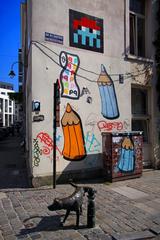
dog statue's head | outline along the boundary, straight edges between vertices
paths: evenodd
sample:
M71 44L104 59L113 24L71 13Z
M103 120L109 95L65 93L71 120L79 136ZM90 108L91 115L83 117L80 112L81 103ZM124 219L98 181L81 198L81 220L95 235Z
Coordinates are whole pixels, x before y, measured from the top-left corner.
M48 209L51 211L59 210L62 209L62 204L60 199L56 198L55 198L52 204L48 206Z

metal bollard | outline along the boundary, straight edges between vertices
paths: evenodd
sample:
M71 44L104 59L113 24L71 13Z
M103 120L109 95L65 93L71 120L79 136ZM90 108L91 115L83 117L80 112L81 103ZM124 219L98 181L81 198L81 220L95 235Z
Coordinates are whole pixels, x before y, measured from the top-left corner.
M94 228L95 226L95 200L94 202L96 190L92 188L89 188L87 198L88 196L88 201L87 216L87 227L90 228Z

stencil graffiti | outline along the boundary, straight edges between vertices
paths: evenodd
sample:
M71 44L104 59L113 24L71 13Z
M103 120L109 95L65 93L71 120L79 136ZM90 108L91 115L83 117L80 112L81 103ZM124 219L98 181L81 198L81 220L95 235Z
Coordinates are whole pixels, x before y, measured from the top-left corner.
M38 167L40 162L40 155L42 155L42 151L39 146L38 141L38 139L33 139L33 149L34 153L33 154L33 166L36 167L34 166Z
M71 107L69 103L68 102L66 109L66 110L62 118L61 122L63 130L64 140L64 144L63 151L62 153L64 158L71 161L80 160L81 160L86 157L86 152L84 140L83 131L81 120L79 116Z
M61 67L63 68L60 74L60 81L62 90L61 93L61 97L75 99L79 99L80 95L80 90L76 80L76 74L78 70L80 62L79 57L76 55L69 53L63 51L63 52L60 53L60 57L59 59Z
M89 96L88 95L86 102L87 100L87 103L91 104L92 102L92 98Z
M86 136L85 137L85 143L86 149L88 153L99 152L100 152L100 148L101 144L100 143L97 139L95 135L96 134L90 133L92 132L87 132Z
M103 52L103 19L98 18L96 17L90 16L86 14L69 9L69 18L70 38L70 46L81 48L98 52Z
M95 127L97 124L98 119L98 115L94 113L90 113L85 121L85 126L89 128L90 128L90 132L94 132Z
M90 94L90 92L87 87L83 87L80 95L81 97L86 94Z
M118 131L127 130L129 127L129 120L120 121L108 122L104 120L102 120L98 122L97 125L99 129L101 132L116 131L116 130Z
M101 72L97 81L101 98L101 105L102 109L101 112L103 116L104 117L108 119L115 119L119 117L119 112L117 100L114 84L111 78L108 74L103 64L101 66Z

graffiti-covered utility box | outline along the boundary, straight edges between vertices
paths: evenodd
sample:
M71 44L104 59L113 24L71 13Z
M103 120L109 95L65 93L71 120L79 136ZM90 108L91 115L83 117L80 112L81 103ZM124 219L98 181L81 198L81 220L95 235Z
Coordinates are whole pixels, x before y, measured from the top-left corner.
M117 181L126 179L139 177L142 175L143 161L143 136L142 132L132 131L134 132L114 133L102 133L103 153L104 175L106 179L106 180L112 181Z

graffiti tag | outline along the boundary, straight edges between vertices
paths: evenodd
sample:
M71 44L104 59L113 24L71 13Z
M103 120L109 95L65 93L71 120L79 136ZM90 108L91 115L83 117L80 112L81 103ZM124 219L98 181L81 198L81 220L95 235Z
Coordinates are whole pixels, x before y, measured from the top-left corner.
M40 160L40 155L42 155L42 151L39 146L38 141L38 139L33 139L33 148L34 152L33 161L33 166L37 166L35 167L39 166Z
M95 135L95 134L88 132L87 133L85 137L85 144L87 152L100 152L100 148L101 144L100 143L97 139Z
M116 130L120 131L128 129L129 125L128 120L122 121L124 122L120 121L108 122L104 120L100 121L97 124L98 127L101 132L112 131Z
M52 138L48 134L44 132L40 132L36 137L37 138L33 139L33 149L34 153L33 158L33 165L34 167L38 167L40 162L40 155L44 155L52 161L53 159L53 154L52 156L54 145ZM56 141L60 141L61 136L59 134L56 138ZM57 152L58 151L61 156L62 154L57 145L56 147ZM57 155L56 160L59 160L59 158Z
M54 144L52 138L49 136L50 135L44 132L40 132L37 136L38 140L39 138L41 142L45 144L45 146L43 146L43 154L48 155L46 154L50 154L50 153L53 149L54 148ZM56 150L58 151L61 156L62 154L59 148L56 146Z

